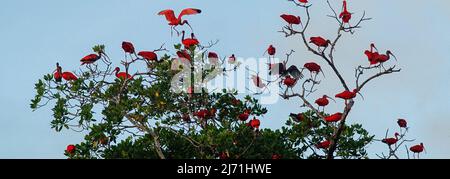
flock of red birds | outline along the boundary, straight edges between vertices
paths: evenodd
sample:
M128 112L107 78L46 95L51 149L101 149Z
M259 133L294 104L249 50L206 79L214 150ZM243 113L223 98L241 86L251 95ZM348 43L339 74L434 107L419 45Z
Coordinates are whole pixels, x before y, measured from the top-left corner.
M187 25L192 29L187 20L181 18L186 15L193 15L201 13L201 9L188 8L184 10L176 17L174 11L170 9L159 12L158 15L164 15L169 24L168 25L179 34L175 27L179 26ZM300 72L295 66L291 66L289 69L285 69L285 64L280 63L278 64L269 64L270 70L276 69L279 70L279 74L284 74L283 84L290 88L294 87L301 76ZM370 49L364 52L369 61L370 65L382 64L388 61L391 56L395 57L389 49L385 54L380 54L374 44L370 44ZM182 39L181 41L185 48L185 50L177 51L177 57L191 61L191 57L187 51L190 47L201 44L192 32L190 38L185 38L185 31L182 31ZM61 82L63 79L67 81L73 81L78 80L77 76L71 72L63 72L61 66L57 62L54 77L56 82ZM80 60L82 66L92 64L103 57L103 52L96 54L91 54L87 55ZM302 24L300 16L286 14L282 14L280 17L287 22L290 27ZM319 36L310 38L310 43L314 44L320 50L320 48L327 48L331 43L331 41ZM346 90L334 96L336 97L345 100L346 105L348 100L354 99L357 95L358 89L351 91ZM323 73L321 66L314 62L309 62L304 64L303 69L308 70L311 74ZM158 55L153 51L142 51L136 54L147 61L158 61ZM347 2L343 0L343 9L339 16L343 23L349 23L352 15L347 8ZM215 115L216 110L208 110L204 109L194 113L194 116L204 119ZM135 48L131 42L122 42L122 48L126 54L136 55ZM120 68L116 67L114 70L116 77L123 80L132 80L134 77L126 72L120 72ZM314 102L319 106L324 108L329 105L329 99L335 100L325 94ZM343 117L343 113L336 113L329 116L325 117L325 121L330 123L339 122ZM395 138L386 138L381 141L390 146L396 144L398 140L399 133L395 133ZM254 83L258 88L262 88L266 87L259 75L254 75L252 78ZM260 120L255 117L246 124L257 130L260 126ZM242 121L247 121L250 116L250 110L245 110L243 113L239 114L237 118ZM331 141L327 140L316 144L316 147L320 149L328 149ZM412 146L410 150L415 153L420 153L424 151L424 147L422 143L419 145ZM276 53L276 48L271 44L266 51L270 57L274 57ZM400 118L397 124L402 128L407 128L406 120ZM69 154L73 154L76 149L75 145L69 145L66 150ZM207 55L209 59L219 58L216 53L211 52ZM294 115L296 121L303 121L303 114L301 114ZM234 54L228 59L231 64L237 60ZM298 0L299 3L307 4L309 0ZM287 74L294 74L292 76Z

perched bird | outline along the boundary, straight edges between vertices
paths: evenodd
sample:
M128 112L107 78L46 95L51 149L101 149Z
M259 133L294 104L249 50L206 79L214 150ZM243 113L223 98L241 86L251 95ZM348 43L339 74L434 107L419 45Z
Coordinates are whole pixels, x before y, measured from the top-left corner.
M364 53L367 57L370 64L371 65L375 65L379 63L377 59L380 54L378 52L374 52L374 49L376 49L375 44L372 43L370 46L370 51L368 50L367 49Z
M270 56L274 56L276 53L276 48L272 45L270 45L266 51Z
M151 51L142 51L138 53L138 55L145 59L149 61L157 61L158 59L158 57L156 53Z
M351 21L352 15L348 10L347 8L347 4L346 0L344 0L343 3L343 11L340 13L339 18L341 18L344 23L349 23L350 19Z
M343 116L343 114L341 113L336 113L327 117L325 117L325 121L328 122L337 122L341 120Z
M407 121L404 119L398 119L397 124L398 124L400 128L404 128L408 129L407 125Z
M291 113L289 116L290 118L296 122L300 122L304 121L304 117L303 113L299 113L297 114Z
M76 76L71 72L63 72L62 74L62 78L67 81L73 81L78 80L77 76Z
M256 118L255 118L251 120L250 121L249 123L252 128L259 129L260 125L260 120Z
M335 95L336 98L340 98L345 100L345 104L347 104L347 101L351 99L354 99L356 96L358 92L358 90L356 89L352 90L354 91L350 91L346 90L340 93Z
M282 76L285 76L290 75L297 80L300 79L304 78L303 77L303 74L302 73L295 65L291 65L286 71L285 70L283 74L282 72Z
M122 49L123 49L125 53L133 54L135 53L135 49L132 43L131 42L127 42L125 41L123 42L122 43Z
M317 147L315 148L322 149L328 149L331 143L329 140L327 140L322 142L321 142L315 145Z
M299 16L297 16L286 14L282 14L280 17L283 19L292 27L292 25L297 25L301 24L301 20Z
M56 69L54 73L54 78L56 82L61 82L62 80L62 69L59 65L59 63L56 63Z
M385 53L387 54L382 54L378 55L376 59L378 61L376 62L382 63L386 62L391 59L390 58L392 55L396 61L397 59L393 53L389 50Z
M294 87L297 81L297 80L288 75L289 76L286 76L284 80L283 81L283 82L286 86L291 88Z
M398 136L400 135L399 133L395 133L395 138L388 138L382 139L382 142L385 143L390 146L397 143L398 141Z
M418 159L420 154L420 153L424 151L425 148L424 147L423 143L420 143L420 145L417 145L410 147L410 151L412 151L415 155L417 152Z
M322 98L318 98L315 102L318 106L323 107L327 106L329 104L329 100L327 99L330 99L335 100L326 95L322 95L324 96Z
M191 38L189 38L185 39L185 31L182 31L182 44L186 47L184 48L189 49L191 46L195 46L199 44L200 43L196 38L194 34L195 33L191 33Z
M266 87L266 83L265 85L262 80L259 76L260 75L253 75L252 78L254 85L259 88L263 88Z
M331 42L330 40L326 40L323 38L319 36L317 37L311 37L310 39L310 43L312 43L319 47L329 47L327 46L332 43Z
M80 65L91 64L95 62L101 58L101 54L97 55L98 54L90 54L84 57L80 60L83 63Z
M116 77L123 80L128 79L126 80L131 80L133 77L129 74L125 72L120 72L120 68L118 67L116 67L114 71L115 71L115 73Z

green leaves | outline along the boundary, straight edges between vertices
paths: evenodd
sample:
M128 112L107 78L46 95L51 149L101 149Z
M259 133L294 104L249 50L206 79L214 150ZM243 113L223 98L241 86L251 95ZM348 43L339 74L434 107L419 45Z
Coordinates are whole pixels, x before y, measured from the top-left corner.
M31 104L30 105L31 109L36 110L38 107L39 103L40 103L45 92L45 85L42 80L39 80L35 85L36 94L34 98L34 99L31 100Z
M97 45L93 47L92 50L97 53L100 54L104 53L105 51L105 46L103 45Z

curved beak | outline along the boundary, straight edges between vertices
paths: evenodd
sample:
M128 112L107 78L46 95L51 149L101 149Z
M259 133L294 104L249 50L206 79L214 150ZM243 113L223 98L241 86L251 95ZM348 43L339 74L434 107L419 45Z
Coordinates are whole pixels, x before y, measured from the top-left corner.
M391 52L389 54L393 56L396 61L398 61L395 55Z
M326 95L325 97L329 99L330 99L336 103L336 101L332 98Z

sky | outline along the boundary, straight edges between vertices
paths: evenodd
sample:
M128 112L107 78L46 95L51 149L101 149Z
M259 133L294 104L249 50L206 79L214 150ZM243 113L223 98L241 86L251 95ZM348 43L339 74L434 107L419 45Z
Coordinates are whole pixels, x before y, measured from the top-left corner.
M2 63L0 70L0 158L64 158L63 152L67 144L80 142L83 138L82 134L69 131L58 133L49 127L52 119L51 106L34 112L29 108L29 104L35 93L33 88L36 81L44 75L53 71L55 62L60 61L66 69L78 69L80 58L90 52L92 46L96 44L105 44L111 57L123 57L120 47L121 41L131 41L138 47L149 49L157 49L162 43L173 44L177 39L170 37L170 30L164 18L155 14L163 9L172 8L178 12L185 7L195 7L203 10L201 15L189 17L191 25L195 27L197 37L206 41L221 40L214 48L220 54L229 54L234 53L243 58L259 58L270 43L275 45L281 55L293 49L297 51L291 59L292 64L301 65L308 61L316 61L323 66L326 76L317 93L332 95L342 90L330 70L323 62L307 52L298 37L286 38L278 32L285 23L278 16L284 13L306 16L303 11L284 0L254 0L238 1L200 0L136 0L132 1L110 0L88 0L68 1L46 0L37 1L13 0L0 1L0 59ZM403 69L401 73L387 76L368 85L363 92L364 98L357 98L355 107L349 117L349 123L361 123L371 133L381 139L388 128L395 131L397 118L408 119L410 130L409 137L417 141L411 144L424 143L428 153L421 155L426 158L450 158L450 109L450 83L446 80L450 75L450 59L447 53L450 48L450 10L450 2L445 0L431 0L419 3L403 0L366 0L362 1L348 0L350 11L354 12L354 18L359 17L364 10L373 20L364 23L354 35L345 34L336 50L336 61L345 78L352 80L355 66L368 63L362 53L373 41L381 51L392 50L399 60L397 66ZM336 22L325 16L331 13L324 0L309 0L314 3L311 9L312 22L308 32L309 36L322 36L333 39L336 32ZM277 128L283 125L289 113L295 111L301 112L298 100L285 101L281 100L277 104L266 105L270 112L262 118L262 127ZM368 146L369 153L387 152L386 146L376 142ZM335 7L340 7L341 0L330 0ZM327 111L336 111L339 105L333 104Z

